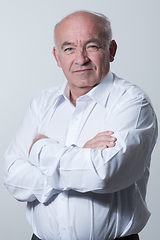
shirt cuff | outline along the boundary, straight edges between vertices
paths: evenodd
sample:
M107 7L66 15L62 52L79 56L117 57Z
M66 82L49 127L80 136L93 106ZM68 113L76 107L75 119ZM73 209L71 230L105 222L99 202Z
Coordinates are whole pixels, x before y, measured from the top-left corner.
M30 153L29 160L30 163L38 168L40 167L40 162L39 164L40 159L40 155L44 147L51 144L56 144L57 142L56 140L47 138L45 139L41 139L36 142L33 146Z

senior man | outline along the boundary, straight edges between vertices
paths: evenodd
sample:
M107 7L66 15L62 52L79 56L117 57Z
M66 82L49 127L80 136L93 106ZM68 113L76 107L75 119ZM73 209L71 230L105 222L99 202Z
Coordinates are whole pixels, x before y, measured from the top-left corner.
M63 85L42 91L36 98L32 100L28 110L4 157L5 171L4 170L5 185L13 196L20 201L27 201L26 215L34 233L31 239L54 240L111 240L116 239L135 240L139 239L138 234L145 226L150 215L145 201L151 155L157 138L157 124L155 112L146 94L136 86L118 77L110 71L110 64L114 59L117 47L116 43L112 38L112 33L109 20L104 15L83 11L78 11L64 18L55 28L55 46L52 50L58 66L63 70L66 80Z

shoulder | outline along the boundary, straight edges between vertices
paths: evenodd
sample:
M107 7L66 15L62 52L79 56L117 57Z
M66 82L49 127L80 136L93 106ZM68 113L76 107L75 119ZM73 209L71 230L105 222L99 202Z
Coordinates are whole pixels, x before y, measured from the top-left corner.
M65 84L63 84L56 87L53 87L42 90L36 97L31 100L30 105L31 109L38 115L41 113L45 114L46 113L54 106L58 98L58 95L59 97L62 91L63 93L63 89L65 86Z
M137 118L141 110L150 112L152 115L153 109L153 107L151 102L147 94L140 88L136 85L130 82L118 77L114 74L113 75L113 83L106 106L106 111L108 115L113 114L117 114L121 115L125 113L130 112L131 116L133 113L137 115Z
M144 99L150 103L151 103L151 101L149 97L141 88L134 84L124 79L117 77L114 73L113 76L114 82L112 90L115 96L120 99L125 99L123 98L130 100L134 99L140 100Z
M62 86L61 84L60 86L48 88L41 91L33 100L37 102L41 102L41 103L45 101L47 102L48 101L51 99L52 99L56 98Z
M38 104L46 104L44 103L48 104L50 102L55 100L60 94L63 90L66 84L64 83L60 85L55 87L51 87L43 90L36 96L33 98L31 102L36 102Z

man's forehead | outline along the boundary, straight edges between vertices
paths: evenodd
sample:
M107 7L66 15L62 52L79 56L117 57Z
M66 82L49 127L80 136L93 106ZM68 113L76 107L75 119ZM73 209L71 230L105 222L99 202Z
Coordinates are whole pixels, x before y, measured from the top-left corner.
M86 31L84 30L92 31L92 29L97 29L98 31L99 22L98 20L96 21L95 17L88 15L85 16L81 15L75 16L77 15L71 15L61 21L58 25L56 29L58 34L63 32L64 30L67 34L70 30L70 32L74 32L76 33Z
M93 22L88 23L86 22L80 22L76 21L72 23L73 22L68 21L62 24L62 22L58 27L56 31L56 36L58 39L56 40L60 40L62 42L66 41L71 43L72 39L80 39L85 41L89 40L89 42L92 37L94 40L99 38L100 32L100 28L96 25L98 24L93 24Z

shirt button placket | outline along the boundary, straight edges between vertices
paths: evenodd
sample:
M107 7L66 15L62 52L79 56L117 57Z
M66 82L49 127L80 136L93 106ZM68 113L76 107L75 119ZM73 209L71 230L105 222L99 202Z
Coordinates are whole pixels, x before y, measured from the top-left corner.
M80 126L80 124L83 112L84 104L86 103L80 102L76 108L69 125L68 130L66 137L66 146L73 145L71 144L76 144L77 140L78 133Z
M68 191L63 191L65 192L60 193L58 197L59 198L58 201L57 211L58 219L59 230L61 238L59 239L64 240L72 239L70 237L68 226Z

